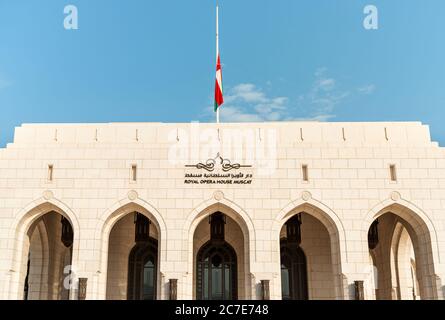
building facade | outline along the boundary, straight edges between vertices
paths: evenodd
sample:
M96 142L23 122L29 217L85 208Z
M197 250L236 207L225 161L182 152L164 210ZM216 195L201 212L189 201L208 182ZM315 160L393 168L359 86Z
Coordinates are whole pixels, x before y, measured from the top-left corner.
M384 123L334 123L284 122L280 123L215 124L173 124L151 123L23 125L16 128L14 142L0 150L0 298L7 299L386 299L444 299L445 272L445 150L431 140L428 126L416 122Z

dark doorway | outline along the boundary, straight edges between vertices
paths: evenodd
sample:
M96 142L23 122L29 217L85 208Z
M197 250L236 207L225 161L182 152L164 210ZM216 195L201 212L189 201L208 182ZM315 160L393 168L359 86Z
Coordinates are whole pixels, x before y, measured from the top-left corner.
M196 282L197 290L197 300L237 300L237 258L235 250L224 240L225 222L225 216L220 212L213 214L210 218L210 224L211 240L202 246L197 255L197 278Z
M283 300L308 300L308 291L307 268L306 255L300 246L301 240L301 215L296 215L286 223L286 237L280 240L281 264L282 296Z
M306 258L303 250L299 247L289 247L286 240L281 240L281 268L282 290L282 294L283 300L308 300L308 286L307 281Z
M128 285L127 296L128 300L156 300L157 262L157 257L158 245L157 240L150 237L148 241L137 243L133 248L129 256L128 279Z

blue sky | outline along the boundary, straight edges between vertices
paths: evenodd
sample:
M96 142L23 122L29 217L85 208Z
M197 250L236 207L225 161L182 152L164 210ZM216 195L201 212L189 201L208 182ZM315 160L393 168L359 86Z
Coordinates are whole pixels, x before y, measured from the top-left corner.
M430 125L433 139L445 146L445 50L443 14L445 10L444 0L241 0L220 0L221 14L221 50L226 103L223 107L221 116L224 121L265 121L304 120L339 121L421 121ZM215 78L214 1L210 0L130 0L0 0L0 147L13 140L13 127L22 123L41 122L164 122L215 121L211 110ZM363 8L368 4L376 5L379 10L379 29L369 31L363 27ZM64 5L75 4L79 12L79 30L64 30Z

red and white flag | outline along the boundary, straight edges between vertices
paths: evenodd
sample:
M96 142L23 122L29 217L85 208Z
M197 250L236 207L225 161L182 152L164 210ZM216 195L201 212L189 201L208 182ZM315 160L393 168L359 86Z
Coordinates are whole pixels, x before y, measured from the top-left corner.
M222 76L222 72L220 56L219 47L219 8L217 4L216 9L216 61L216 74L215 89L214 110L216 113L216 118L218 124L219 122L219 109L224 102L223 91Z
M215 112L217 111L220 106L224 103L223 91L222 80L222 72L220 59L220 55L218 54L217 60L216 73L215 94L214 107L215 105Z

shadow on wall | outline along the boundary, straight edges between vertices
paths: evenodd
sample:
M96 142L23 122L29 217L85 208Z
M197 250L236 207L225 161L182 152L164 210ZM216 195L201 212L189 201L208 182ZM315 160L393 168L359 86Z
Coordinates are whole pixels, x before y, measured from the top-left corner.
M262 287L261 283L256 283L255 286L256 297L259 298L263 297L262 296Z
M355 285L353 284L349 284L348 287L349 298L350 300L354 300L355 298Z

